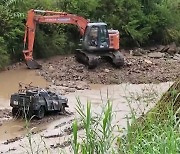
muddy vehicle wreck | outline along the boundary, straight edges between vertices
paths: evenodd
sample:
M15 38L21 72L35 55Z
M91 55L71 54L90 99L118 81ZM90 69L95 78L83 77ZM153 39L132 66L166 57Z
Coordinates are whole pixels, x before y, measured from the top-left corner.
M33 116L37 117L38 119L42 119L48 111L49 112L55 112L64 113L66 112L65 108L68 107L68 99L65 97L61 95L54 92L37 87L31 86L31 84L28 85L20 83L19 86L19 90L18 92L11 95L10 101L10 105L12 108L12 116L15 117L19 117L30 118Z

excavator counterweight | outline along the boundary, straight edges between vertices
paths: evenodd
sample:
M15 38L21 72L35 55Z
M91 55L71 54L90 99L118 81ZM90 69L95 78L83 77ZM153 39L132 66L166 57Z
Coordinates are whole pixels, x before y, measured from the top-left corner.
M99 64L100 60L107 57L110 58L116 67L119 67L124 65L124 59L122 55L119 50L119 31L117 30L108 30L107 28L107 24L102 22L96 23L91 23L86 19L80 16L74 15L76 14L71 14L64 12L59 12L39 10L33 10L33 9L28 11L28 13L25 31L24 42L24 49L23 51L26 63L28 68L33 69L37 69L41 68L41 65L36 62L33 58L33 49L35 37L36 25L38 23L45 23L54 24L52 23L61 24L72 24L77 26L79 30L82 37L82 48L77 50L76 53L76 59L80 62L86 64L90 68L94 68Z

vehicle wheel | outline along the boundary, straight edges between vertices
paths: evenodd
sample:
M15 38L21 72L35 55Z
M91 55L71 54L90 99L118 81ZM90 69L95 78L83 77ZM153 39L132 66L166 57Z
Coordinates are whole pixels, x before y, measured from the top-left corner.
M18 109L13 107L12 110L12 114L13 118L17 118L20 117L20 110L18 110Z
M39 109L39 111L38 109L36 115L38 119L42 119L43 118L45 114L45 110L43 106L42 105Z

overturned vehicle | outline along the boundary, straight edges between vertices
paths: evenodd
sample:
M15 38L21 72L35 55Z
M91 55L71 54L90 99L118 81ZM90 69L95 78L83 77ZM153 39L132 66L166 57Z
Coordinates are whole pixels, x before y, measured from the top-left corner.
M51 91L36 87L29 85L22 86L22 84L19 84L20 86L18 93L15 93L11 95L10 101L10 105L12 108L12 113L13 117L17 117L22 116L26 118L30 118L34 116L40 119L42 119L48 111L49 112L53 112L51 111L64 113L66 112L65 108L68 107L68 99L65 97L61 95Z

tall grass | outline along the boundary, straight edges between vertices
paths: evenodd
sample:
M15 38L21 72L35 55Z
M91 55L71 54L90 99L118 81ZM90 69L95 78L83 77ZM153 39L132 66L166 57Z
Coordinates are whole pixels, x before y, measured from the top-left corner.
M112 124L112 120L113 116L112 111L112 103L108 100L107 104L106 105L101 114L96 117L93 117L92 114L91 108L91 104L92 103L88 102L86 108L86 112L84 112L82 105L78 99L77 111L79 114L81 118L81 122L79 125L81 125L84 129L85 135L80 138L78 138L78 121L74 121L73 126L73 140L72 145L74 153L75 154L80 154L78 153L87 154L110 154L115 153L115 151L113 147L114 140L115 138L113 134L113 130L114 128Z
M118 138L119 149L119 153L126 154L176 154L180 153L180 132L179 121L177 118L176 114L173 113L173 106L171 109L171 106L168 110L168 118L167 118L163 121L159 121L159 114L161 113L157 113L157 118L156 120L151 118L145 117L147 118L143 120L143 123L140 122L140 119L135 119L133 116L133 121L131 126L128 121L127 126L127 135L123 136L122 138Z
M130 118L131 116L131 124L129 119L127 117L127 126L126 133L122 137L122 132L119 132L119 136L113 136L113 130L114 126L112 124L113 115L112 106L112 102L108 101L105 108L102 113L96 117L92 117L91 105L89 101L87 104L86 109L83 108L79 100L77 110L82 120L82 124L76 120L73 124L73 140L72 145L74 154L80 154L78 153L87 154L111 154L115 153L124 154L176 154L180 153L180 121L177 117L178 113L179 113L180 109L174 114L173 110L173 106L168 107L168 117L163 120L159 118L161 113L156 113L157 115L156 119L153 119L144 115L140 118L136 119L136 114L133 109ZM85 133L83 137L78 137L78 126L81 125L84 129ZM117 145L113 143L116 141ZM143 122L140 120L143 119Z

